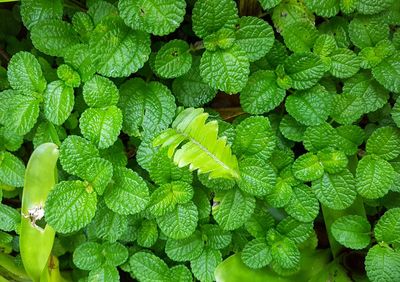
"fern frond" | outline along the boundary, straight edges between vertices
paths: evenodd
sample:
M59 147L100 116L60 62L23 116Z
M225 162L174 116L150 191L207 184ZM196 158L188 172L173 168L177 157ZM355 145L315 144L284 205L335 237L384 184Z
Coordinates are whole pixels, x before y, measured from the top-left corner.
M197 169L199 174L204 173L210 173L209 178L239 178L239 171L236 156L232 154L231 149L229 145L224 137L218 138L218 125L217 121L206 122L208 115L202 108L197 109L191 108L187 108L179 114L173 123L171 128L163 132L154 140L153 145L156 146L168 147L168 153L169 157L174 156L174 161L179 167L183 167L189 164L189 169L192 171ZM184 144L177 150L177 149L183 142Z

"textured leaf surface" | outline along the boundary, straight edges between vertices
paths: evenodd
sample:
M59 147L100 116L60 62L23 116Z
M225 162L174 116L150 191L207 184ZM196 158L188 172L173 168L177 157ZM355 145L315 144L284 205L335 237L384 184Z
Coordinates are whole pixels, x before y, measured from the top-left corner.
M362 249L368 246L370 242L371 238L370 237L371 227L368 221L364 217L356 215L347 215L335 220L331 227L331 231L335 239L340 243L345 246L349 248L356 249Z
M25 167L22 161L12 154L6 151L0 151L0 182L7 185L17 187L22 187L24 184Z
M45 215L47 223L51 226L58 232L65 233L76 231L87 225L93 218L95 214L97 200L96 193L90 192L89 194L88 189L82 181L64 181L55 185L55 187L49 193L46 203Z
M104 255L103 257L101 245L95 242L85 242L77 247L74 251L73 256L73 261L76 266L81 269L86 270L93 270L98 268L102 265L105 260Z
M113 183L109 185L104 195L104 199L107 206L113 211L123 215L133 214L138 213L145 209L149 200L149 193L147 185L141 177L135 172L126 168L120 167L114 169Z
M135 30L140 30L157 35L165 35L171 33L178 27L183 20L185 13L186 4L184 0L153 0L149 1L145 0L123 0L118 3L119 12L126 24Z
M56 0L50 2L46 0L26 0L21 3L21 14L24 25L29 29L30 29L37 23L43 20L50 19L57 19L61 20L63 13L63 6L61 0Z
M192 13L193 30L198 37L202 38L215 32L223 28L231 28L233 29L238 20L237 10L236 3L231 0L200 0L195 3Z
M64 123L72 112L74 104L74 92L72 87L66 86L64 82L60 80L56 80L47 85L47 87L44 93L44 112L47 119L56 125L60 125Z
M239 188L245 192L255 196L263 196L271 192L275 185L276 181L276 173L273 167L268 163L258 159L251 158L247 158L240 162L239 165L241 178L238 183Z
M88 282L116 282L120 280L118 270L114 267L110 265L106 264L105 264L98 268L89 272L88 278Z
M389 126L385 126L377 129L373 132L367 142L366 147L366 151L371 154L377 155L386 160L390 160L396 158L400 153L400 130L394 127Z
M360 68L361 61L359 57L352 51L348 49L340 48L332 52L330 56L331 62L331 66L330 71L333 76L340 78L348 78L356 74Z
M185 204L178 204L172 211L167 213L162 216L157 218L157 222L162 232L169 237L173 239L182 239L187 237L191 235L195 230L197 226L198 217L198 213L197 208L193 202L189 202Z
M278 87L277 82L276 83L277 78L274 72L270 71L258 71L250 76L246 85L242 91L240 97L240 101L241 105L246 112L253 114L262 114L270 111L277 107L283 100L285 96L285 90Z
M12 231L16 231L18 225L21 219L21 216L19 212L15 209L11 207L4 204L0 204L0 216L2 220L1 219L0 226L0 230L6 231L8 232Z
M244 51L236 45L234 45L230 48L225 50L207 51L202 55L200 66L200 73L204 81L208 83L211 87L216 88L229 94L234 94L241 91L245 86L247 82L249 73L249 61Z
M376 245L368 251L365 262L365 266L368 278L373 282L383 281L392 282L398 281L400 278L400 255L398 251L395 251L389 247L385 245Z
M366 156L359 161L356 172L356 187L359 194L364 197L368 199L376 199L381 197L385 195L388 191L394 180L395 175L393 167L388 162L381 158L369 155L371 156Z
M208 117L208 113L203 113L203 109L188 108L181 112L172 124L172 128L165 131L156 138L153 143L156 146L160 145L169 147L168 153L170 157L174 154L174 161L180 168L188 165L191 171L197 169L199 174L204 173L210 173L210 178L216 178L220 177L227 178L238 178L238 165L236 157L231 153L231 149L224 137L218 138L218 124L216 120L206 123ZM187 142L174 153L175 149L184 141L188 141Z
M261 268L269 264L272 260L272 256L270 246L268 246L264 238L259 238L251 241L246 244L241 253L241 259L248 267L258 269L256 268Z
M332 105L332 95L321 86L316 86L308 90L302 91L298 91L291 95L287 97L285 105L286 109L290 115L300 122L308 126L313 125L317 125L323 122L328 118Z
M354 201L357 195L354 178L352 174L347 169L341 172L336 174L331 174L325 173L321 179L314 181L312 187L314 191L316 196L321 203L326 206L333 209L340 210L344 209L350 206Z
M125 246L118 242L104 242L102 245L102 252L105 257L107 261L107 264L109 264L113 266L118 266L122 264L127 260L128 256L128 250Z
M285 115L282 119L279 125L279 129L283 136L288 139L290 140L299 142L303 140L303 136L306 129L306 126L305 126L297 121L296 119L289 115Z
M148 135L153 136L168 127L172 120L175 114L176 107L173 96L168 88L164 85L158 82L154 82L146 83L142 80L138 78L134 78L121 85L120 92L121 97L118 105L121 109L123 113L123 129L127 134L137 136L141 134L139 133L143 130L145 136Z
M168 281L170 278L169 273L169 269L166 263L158 257L151 253L147 252L137 252L129 259L130 268L135 277L141 281L145 282L160 281Z
M172 40L165 44L157 53L154 63L155 68L158 75L164 78L173 78L178 77L186 73L191 67L192 61L192 57L189 51L189 44L182 40Z
M311 181L319 179L323 175L324 169L317 156L310 152L300 156L293 164L292 170L295 177L303 181Z
M43 75L41 67L35 56L30 53L21 51L23 52L19 52L12 57L8 65L8 70L7 72L8 80L13 89L18 90L27 95L35 95L35 93L42 94L46 87L46 81Z
M168 239L165 247L165 251L169 258L176 261L186 261L193 260L200 256L203 251L204 247L204 243L202 240L200 233L197 231L186 238L180 240Z
M106 187L110 182L113 175L113 168L112 163L106 160L101 158L95 157L85 161L82 165L84 168L84 170L78 174L83 179L89 182L89 183L99 195L102 195Z
M319 203L311 188L306 185L302 184L293 188L293 193L291 199L285 209L286 212L295 219L304 222L310 222L314 220L317 216L319 212Z
M81 116L79 121L81 130L84 137L88 139L99 148L102 149L109 147L116 141L119 135L120 131L122 127L122 114L120 109L115 106L109 106L111 107L99 108L90 108L85 111Z
M271 26L263 20L256 17L241 17L238 22L239 28L235 31L236 38L236 42L240 47L240 48L246 52L248 57L251 62L255 61L265 56L267 52L271 49L274 42L274 34Z
M399 222L400 214L400 208L394 208L385 212L383 216L379 220L375 226L374 230L375 236L378 242L382 241L391 244L400 242L400 220Z
M300 260L300 253L296 245L291 239L287 238L283 238L282 240L275 243L271 246L271 252L273 260L279 265L283 268L294 268L299 264Z
M398 50L395 54L384 60L377 66L372 70L373 75L375 79L387 89L391 91L396 93L400 93L400 53Z
M318 15L320 16L327 17L332 17L336 15L339 11L340 6L339 5L339 1L335 0L327 0L329 1L323 0L306 0L304 1L307 6L310 9Z
M126 26L125 25L120 18L108 18L97 25L90 38L89 45L91 52L91 57L94 62L98 73L105 76L114 77L125 77L141 68L148 59L151 51L150 48L150 38L148 34L141 31L131 29Z
M325 122L319 125L313 126L309 126L304 133L303 144L308 151L315 152L325 149L325 148L334 147L335 145L334 141L336 137L336 131L329 123Z
M255 207L255 199L251 196L246 194L238 189L231 189L230 191L217 193L214 199L217 203L217 205L213 206L212 213L214 218L221 227L225 230L233 230L238 228L244 224L249 218L253 212Z
M205 248L201 255L198 258L191 261L191 268L193 273L195 277L201 281L210 282L214 280L214 272L218 264L222 262L222 257L220 251L211 249L209 248Z
M323 166L325 171L332 174L341 172L343 170L347 167L348 161L347 157L344 152L328 148L323 150L319 151L317 155Z
M292 80L292 87L296 89L306 89L314 86L325 73L325 67L323 63L320 58L316 55L312 53L308 53L298 54L295 53L286 60L284 65L286 73Z
M74 30L72 25L64 21L60 20L53 19L51 20L44 20L39 22L32 27L31 32L31 39L34 46L40 51L48 55L61 57L65 55L66 51L69 47L79 43L79 39L78 35Z
M305 222L300 222L296 220L291 217L287 217L282 220L281 220L277 226L277 231L283 235L294 241L297 244L301 243L307 240L311 235L313 231L313 223L311 222L303 223Z
M117 104L119 97L118 89L112 81L104 77L96 75L84 84L83 89L83 96L86 103L89 107L105 107Z

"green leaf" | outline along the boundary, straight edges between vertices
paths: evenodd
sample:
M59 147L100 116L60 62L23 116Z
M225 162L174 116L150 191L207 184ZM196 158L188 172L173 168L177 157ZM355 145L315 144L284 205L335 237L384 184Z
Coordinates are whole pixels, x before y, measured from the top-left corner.
M396 53L382 61L379 65L372 69L372 73L375 79L382 85L391 92L400 93L400 51L397 51Z
M105 258L106 258L107 264L114 266L118 266L124 263L128 258L128 250L125 246L118 242L104 242L101 247L102 247L102 252Z
M212 212L214 218L221 228L225 230L233 230L238 228L242 226L249 218L253 212L255 207L255 198L249 195L236 188L225 192L217 192L214 198L215 205L213 205Z
M271 126L270 122L268 118L257 116L259 117L249 117L243 120L236 128L236 133L235 138L233 144L233 149L236 154L240 154L246 156L258 158L258 157L262 157L262 159L267 160L271 155L275 147L275 135Z
M314 45L313 48L313 52L323 58L324 57L329 57L332 52L337 49L337 44L334 37L331 35L325 34L321 34L316 40Z
M74 92L72 87L68 86L61 80L57 80L48 84L46 89L44 93L44 113L47 119L56 125L60 125L64 123L72 112L74 105Z
M258 202L253 213L250 218L246 221L245 226L246 230L254 237L257 238L265 238L266 230L269 230L270 228L275 226L275 220L267 208L267 206Z
M182 40L175 39L177 40L172 40L167 43L160 48L156 55L154 65L156 70L156 74L164 78L173 78L181 76L188 72L191 67L192 61L192 57L189 51L189 47L188 43Z
M91 187L80 181L63 181L55 185L56 186L50 192L46 201L45 217L48 224L54 228L57 232L64 233L68 233L79 230L87 225L94 217L96 210L97 198L96 194L91 191Z
M12 154L6 151L0 151L0 183L11 186L16 187L22 187L24 184L25 167L22 161Z
M222 257L220 251L211 249L209 248L205 248L201 255L197 258L191 261L190 263L192 271L195 277L201 281L208 282L214 281L214 272L216 268L222 261Z
M257 238L259 239L254 239L246 244L241 253L241 259L247 266L251 268L256 269L264 267L269 264L272 260L271 248L267 244L264 238Z
M293 141L300 142L303 140L304 133L306 129L306 127L291 116L287 114L288 115L284 115L279 125L279 129L283 136L288 139Z
M350 23L348 27L349 36L353 44L359 48L362 49L366 47L374 47L376 43L384 39L388 38L389 34L389 26L383 23L379 18L363 17L355 17Z
M324 17L332 17L336 15L339 11L339 1L335 0L306 0L304 1L308 8L318 15Z
M75 88L80 86L81 80L80 81L80 76L73 68L66 64L61 64L57 69L57 74L58 78L64 82L67 86Z
M392 208L384 213L375 226L374 231L375 237L378 242L384 242L389 244L400 243L400 224L399 220L400 212L400 208Z
M333 97L324 87L319 85L304 91L297 91L293 94L287 97L285 105L286 109L291 116L301 123L308 126L321 124L323 122L327 119L331 110Z
M200 57L193 57L193 61L191 69L185 74L175 79L172 84L172 91L176 98L179 103L186 107L199 107L211 101L215 96L218 91L214 89L206 83L203 80L200 75L200 71L199 67L200 63Z
M358 72L360 68L361 60L354 52L348 49L343 48L339 48L334 51L330 54L331 64L330 71L333 76L340 78L348 78L354 75Z
M322 178L313 182L312 187L318 200L324 205L332 209L338 210L342 210L350 207L356 198L357 194L356 189L355 190L356 184L354 178L350 171L346 169L339 173L335 174L331 174L325 173Z
M89 230L93 230L93 237L100 239L106 240L110 242L114 242L120 239L123 234L127 232L128 226L128 220L127 216L116 213L109 209L104 203L105 202L100 202L97 208L95 216L90 224L87 229Z
M97 194L102 195L105 189L111 180L113 173L113 168L112 163L104 159L95 157L97 158L91 158L85 161L82 165L84 167L84 171L80 172L79 175L81 178L89 182L89 184L93 187Z
M193 178L191 172L186 168L180 168L175 164L173 162L168 156L167 152L168 148L163 148L156 153L151 161L150 165L149 170L150 177L155 183L160 185L169 183L173 181L181 181L191 183Z
M384 10L389 8L394 1L392 0L384 0L380 1L372 0L364 0L362 1L357 1L357 10L362 14L368 14L366 15L375 14L384 11Z
M278 87L277 82L276 83L277 78L274 72L270 71L258 71L250 76L247 83L245 87L242 91L240 97L240 101L241 105L246 112L253 114L262 114L270 111L277 107L283 100L285 96L285 90Z
M291 185L284 180L280 177L277 177L275 186L273 188L270 192L265 198L268 204L269 204L274 207L284 207L290 200L293 192L292 189Z
M288 238L295 242L296 244L300 244L306 241L311 235L313 231L313 223L311 222L303 223L305 222L300 222L296 220L291 217L287 217L282 220L281 220L277 226L277 231Z
M348 163L348 160L344 152L332 149L326 148L328 149L321 150L317 155L324 168L325 171L329 173L336 173L340 172L346 168Z
M46 0L25 0L21 1L20 10L21 16L25 27L29 30L36 24L44 20L50 19L54 19L61 20L63 13L63 5L61 0L57 0L50 2Z
M165 252L172 260L181 262L186 261L193 260L199 257L203 251L204 247L204 243L201 237L201 234L197 231L185 239L175 240L168 237L165 247Z
M76 44L76 45L69 47L66 51L64 55L65 64L66 63L75 69L79 73L82 83L88 81L96 72L96 66L93 62L91 56L91 50L89 50L88 44Z
M332 234L337 241L341 244L348 248L355 249L362 249L368 246L371 240L370 234L371 232L371 227L368 221L364 217L357 215L347 215L339 218L334 221L331 227Z
M120 281L119 273L117 269L115 267L108 264L103 264L101 267L96 269L89 272L88 280L86 281L91 282L116 282Z
M110 147L117 139L120 133L122 126L122 112L118 107L114 106L111 106L103 108L90 108L86 110L82 114L79 120L81 129L83 136L90 140L94 144L99 148L102 149Z
M377 155L386 160L391 160L397 157L400 153L400 130L397 128L389 126L385 126L377 129L373 131L366 144L366 149L367 153Z
M178 204L172 211L168 212L162 216L157 218L157 222L162 232L169 237L173 239L182 239L187 237L191 235L195 230L197 226L198 217L198 213L196 205L192 201L184 204Z
M221 29L205 37L203 41L203 44L206 50L212 51L216 51L218 48L223 49L227 49L232 47L236 40L235 32L233 29L225 28L221 28Z
M15 134L15 133L11 131L7 128L3 126L0 126L0 144L2 144L0 148L4 148L9 151L17 151L21 146L23 142L23 136ZM34 140L33 143L35 144Z
M145 220L143 221L142 221L141 225L138 231L137 244L142 247L146 247L149 248L155 244L158 238L158 228L157 223L153 220Z
M169 269L166 263L158 257L150 252L138 252L131 256L129 262L131 271L136 278L140 281L144 282L163 281L170 281L170 274Z
M46 87L46 81L43 75L41 67L38 61L35 56L30 53L21 51L14 55L11 59L8 65L8 69L7 74L8 80L13 89L18 90L27 95L33 95L42 94Z
M305 154L304 154L297 158L295 162L293 164L292 170L295 177L303 181L312 181L321 178L324 172L324 169L317 156L317 155L314 154L310 152Z
M283 239L275 243L271 246L271 252L272 258L277 264L283 268L287 269L288 268L296 268L298 265L300 261L300 253L295 243L291 239L287 238L283 238Z
M303 145L308 151L315 152L324 149L328 147L333 147L337 144L335 143L336 135L336 130L328 123L326 122L319 125L313 126L309 126L304 133Z
M117 166L121 166L125 167L126 166L128 162L128 158L126 154L124 145L121 140L122 139L117 139L117 140L112 146L105 149L100 150L100 153L101 157L109 161L114 165Z
M331 116L335 121L341 124L350 124L354 122L362 116L362 114L366 112L366 108L365 108L361 97L349 94L350 93L345 93L334 96L333 104L336 106L332 108Z
M102 249L101 245L95 242L85 242L76 248L73 253L73 261L75 265L79 268L83 270L94 270L99 268L105 262L105 258L102 253Z
M287 48L296 53L300 53L309 52L318 36L319 35L314 23L307 20L300 20L284 26L284 29L282 29L281 33L284 39L285 45L286 43Z
M193 281L193 279L191 271L184 265L177 265L170 268L170 275L173 280L173 281L180 282L189 282Z
M261 19L256 17L241 17L238 23L238 27L235 32L236 38L236 42L242 50L246 52L250 62L253 62L261 58L266 55L271 48L274 42L274 35L272 27L268 23Z
M212 87L230 94L234 94L240 92L245 86L247 82L250 70L249 69L250 64L245 51L243 51L238 45L234 45L230 48L225 50L220 49L213 52L206 50L202 56L200 66L200 74L204 81L208 83Z
M233 29L235 25L238 21L238 12L235 1L230 0L200 0L196 2L192 11L192 17L193 31L198 37L203 38L223 28L229 28Z
M258 3L259 1L261 5L264 10L267 10L276 6L282 1L280 0L258 0Z
M141 212L145 209L149 201L149 190L144 180L135 172L129 169L122 167L115 167L114 170L113 181L107 188L104 194L104 199L107 206L115 212L123 215L134 214Z
M209 174L198 174L197 176L200 182L205 186L210 189L215 190L228 190L234 187L236 183L235 180L226 178L211 178L210 179Z
M85 83L83 87L83 97L87 105L90 107L100 108L115 105L117 104L119 97L119 93L117 88L114 83L110 80L104 77L96 75Z
M120 88L120 100L118 105L123 113L123 131L130 135L138 136L143 129L143 136L149 135L153 136L158 133L167 128L175 115L176 106L172 95L169 89L164 85L158 82L145 83L142 79L134 78L124 83Z
M340 126L336 128L336 144L337 148L344 152L347 155L354 155L358 150L358 146L360 146L363 142L365 138L365 134L364 132L359 126L355 125L343 125L345 126Z
M373 155L369 155L364 157L359 161L356 172L356 187L359 194L365 198L370 199L376 199L381 197L388 193L389 189L394 181L395 173L393 168L388 162L381 158Z
M162 1L158 0L153 0L149 1L143 0L136 1L132 0L121 0L118 4L119 11L126 24L135 30L140 30L157 35L166 35L176 30L183 20L185 13L186 4L184 0L166 0Z
M293 193L290 201L285 207L285 211L291 216L295 219L302 222L310 222L314 220L317 216L319 212L319 203L314 193L309 186L305 185L304 183L293 188Z
M348 93L355 97L361 99L363 105L362 108L366 113L377 110L386 104L389 98L389 94L387 90L374 80L370 73L366 72L360 72L352 77L345 81L343 89L343 93Z
M218 225L206 224L201 227L202 233L202 237L205 238L206 244L206 246L211 248L214 249L223 249L227 247L231 242L232 239L232 235L230 231L222 230Z
M369 250L365 260L365 267L367 274L368 278L373 282L383 281L388 282L397 282L400 278L400 254L398 251L394 251L393 249L386 245L376 245Z
M239 162L240 173L241 177L238 183L239 188L245 192L251 195L258 196L264 196L271 192L275 185L276 181L276 173L273 167L268 163L262 160L253 158L247 158Z
M48 55L62 57L66 54L66 50L71 46L80 43L78 35L74 30L72 25L62 20L56 19L50 19L41 21L34 25L31 30L31 39L34 46L40 51Z
M296 89L306 89L310 88L315 85L324 74L325 72L325 67L319 56L309 52L310 53L303 53L301 54L295 53L286 59L284 65L286 73L292 80L292 87Z
M107 18L97 25L90 38L89 43L89 47L91 54L91 63L95 62L95 66L98 73L105 76L114 77L126 77L140 69L148 59L151 51L150 46L150 35L138 30L133 30L126 26L119 17L111 17Z
M170 157L174 154L174 161L180 168L188 165L191 171L197 169L199 174L204 173L210 173L209 177L214 178L218 177L235 179L239 177L238 172L238 165L236 157L232 155L230 147L226 142L226 137L218 138L218 124L216 120L205 123L208 117L208 113L203 113L203 109L188 108L182 111L177 117L173 123L171 128L163 132L154 140L153 145L156 146L160 145L169 147L168 153ZM183 141L187 142L175 152L175 150Z
M16 231L19 224L21 220L21 216L19 212L15 209L11 207L4 204L0 204L0 216L2 220L1 219L0 226L0 230L6 231L8 232L12 231Z
M157 217L162 216L171 211L175 208L176 204L180 203L182 204L187 203L193 198L194 191L191 185L185 182L181 181L173 181L175 182L167 183L162 185L152 193L148 207L152 215L157 216Z
M79 176L85 173L86 168L84 165L85 161L95 157L98 157L99 155L97 148L84 138L74 135L70 135L65 139L61 145L60 150L60 161L63 169L67 172L71 174Z
M118 11L115 5L111 4L106 1L101 0L99 1L94 1L95 3L89 6L87 13L91 18L93 21L94 25L96 25L101 22L105 18L118 15Z

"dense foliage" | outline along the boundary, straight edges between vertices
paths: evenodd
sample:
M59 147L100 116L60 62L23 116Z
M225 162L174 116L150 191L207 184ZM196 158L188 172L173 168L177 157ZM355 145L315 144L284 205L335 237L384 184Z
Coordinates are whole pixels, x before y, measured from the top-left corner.
M26 281L28 276L36 281L127 281L130 277L142 281L234 281L237 270L250 280L258 275L281 281L400 281L400 47L400 1L394 0L104 0L23 0L19 3L0 6L0 237L0 280ZM235 253L230 280L215 268L230 265L221 262ZM41 260L29 245L43 244ZM329 249L331 256L321 250Z

